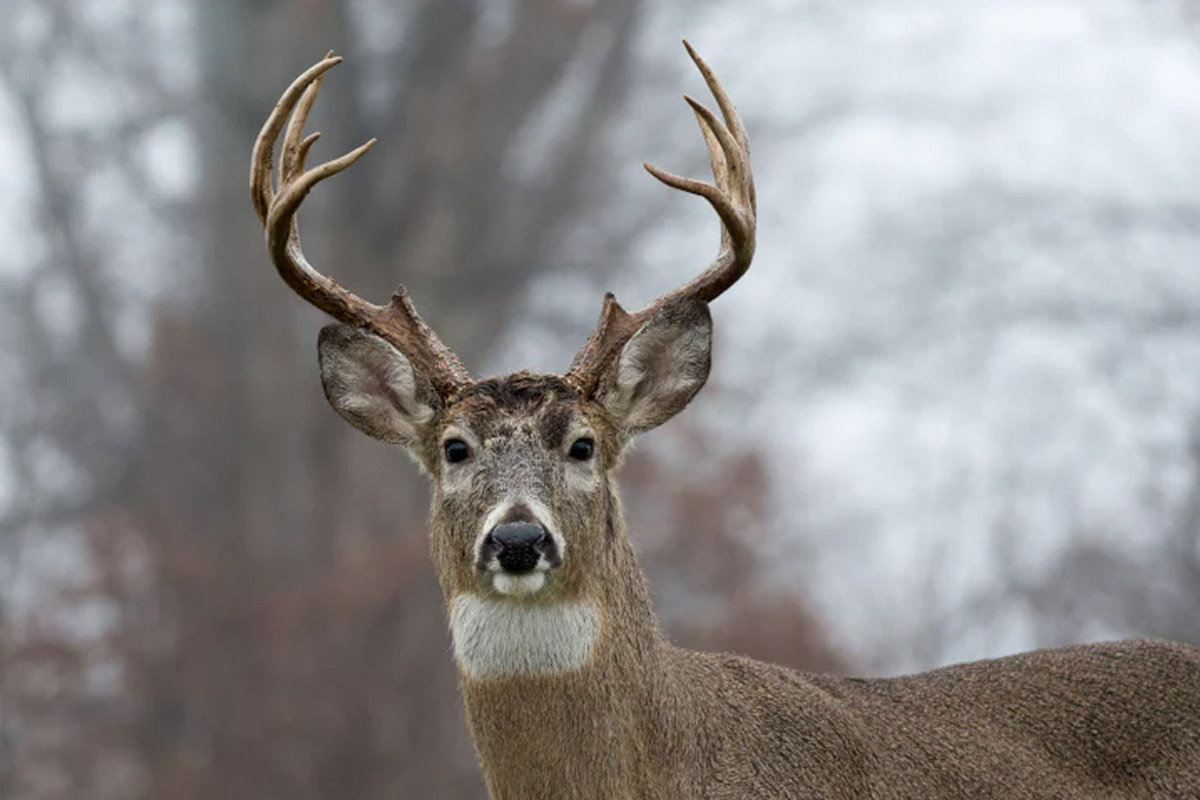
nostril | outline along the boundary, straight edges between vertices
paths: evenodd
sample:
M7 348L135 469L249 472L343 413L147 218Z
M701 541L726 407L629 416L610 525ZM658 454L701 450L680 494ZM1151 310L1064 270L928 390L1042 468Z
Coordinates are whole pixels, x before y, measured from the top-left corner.
M546 537L546 531L539 524L521 522L523 523L506 523L496 526L488 536L503 548L525 548L532 547L542 542Z
M539 524L524 522L498 524L490 533L490 537L497 547L496 560L503 571L511 573L524 573L534 570L541 559L545 548L543 543L550 540L546 532Z

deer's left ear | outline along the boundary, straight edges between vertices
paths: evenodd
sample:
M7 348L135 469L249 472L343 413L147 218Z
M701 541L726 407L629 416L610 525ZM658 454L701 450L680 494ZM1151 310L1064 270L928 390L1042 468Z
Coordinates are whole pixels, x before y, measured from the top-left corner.
M625 436L630 437L649 430L665 422L683 409L706 382L711 366L711 317L706 303L691 297L683 297L662 307L631 337L599 383L595 397L612 416Z

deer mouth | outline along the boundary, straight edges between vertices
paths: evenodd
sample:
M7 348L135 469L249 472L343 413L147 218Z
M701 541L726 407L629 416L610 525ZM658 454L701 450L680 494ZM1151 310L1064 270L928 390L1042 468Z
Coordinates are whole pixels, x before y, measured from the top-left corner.
M501 572L493 575L491 579L493 588L499 593L511 597L521 597L535 594L545 586L547 578L547 571L535 571L522 574L516 574Z
M553 561L545 554L532 555L521 554L520 569L513 569L511 562L506 565L506 559L499 557L492 560L484 570L485 580L489 580L493 589L504 595L517 597L531 595L541 590L546 584L549 577L561 562L556 557ZM534 559L531 566L526 567L532 557Z

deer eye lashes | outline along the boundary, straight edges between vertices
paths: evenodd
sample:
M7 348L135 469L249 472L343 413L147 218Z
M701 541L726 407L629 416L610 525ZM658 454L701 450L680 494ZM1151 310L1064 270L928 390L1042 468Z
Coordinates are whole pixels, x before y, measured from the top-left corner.
M443 450L446 461L450 463L460 463L470 457L471 453L470 447L465 441L455 438L446 440L443 444Z
M592 456L594 452L594 441L589 437L580 437L573 442L568 452L568 456L574 460L583 461L589 460Z

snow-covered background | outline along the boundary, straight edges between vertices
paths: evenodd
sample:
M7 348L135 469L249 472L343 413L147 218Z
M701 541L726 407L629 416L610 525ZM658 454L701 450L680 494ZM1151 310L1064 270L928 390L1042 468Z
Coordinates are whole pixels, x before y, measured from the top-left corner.
M758 252L750 274L714 305L718 342L712 383L693 410L730 442L762 444L773 470L773 536L764 549L778 581L799 581L815 594L836 634L862 655L896 669L929 661L930 653L904 653L931 611L946 611L976 595L1006 569L1039 575L1080 532L1107 541L1132 561L1167 528L1191 488L1190 444L1200 402L1200 41L1181 4L1109 0L846 2L765 3L746 14L733 2L682 8L656 5L639 37L640 56L654 80L638 84L614 130L614 164L630 199L665 192L638 167L641 158L701 175L704 149L677 91L705 92L680 48L663 46L683 32L717 69L750 129L760 211ZM613 282L619 299L637 306L705 264L715 248L716 220L702 201L652 196L658 214ZM997 655L1040 642L1024 609L1005 604L936 659ZM559 369L572 349L532 328L515 332L522 356ZM584 327L595 311L553 278L534 288L528 306L536 313L566 297ZM1012 563L995 562L999 538ZM1096 637L1126 632L1099 624ZM573 259L596 258L583 243Z

